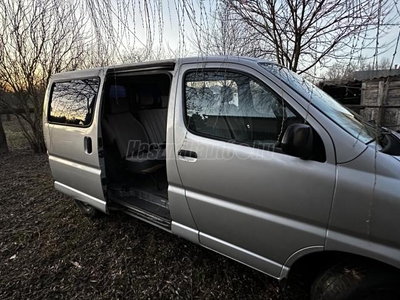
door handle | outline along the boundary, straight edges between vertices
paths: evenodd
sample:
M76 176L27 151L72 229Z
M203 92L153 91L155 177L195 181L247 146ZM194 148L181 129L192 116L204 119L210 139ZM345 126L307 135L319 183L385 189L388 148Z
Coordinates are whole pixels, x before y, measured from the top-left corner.
M178 155L181 156L186 157L197 158L197 153L192 151L186 150L181 150L183 149L179 150Z
M193 151L186 150L182 150L182 149L178 151L178 158L181 160L188 162L195 162L197 159L197 153Z
M85 138L84 136L84 150L87 154L91 154L92 152L92 142L91 138L86 136Z

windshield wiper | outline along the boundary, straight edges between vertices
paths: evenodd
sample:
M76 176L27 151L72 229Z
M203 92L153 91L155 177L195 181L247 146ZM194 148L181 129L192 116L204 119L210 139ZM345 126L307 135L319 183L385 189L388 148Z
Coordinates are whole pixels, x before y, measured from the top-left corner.
M374 142L377 138L380 143L388 133L389 134L390 134L390 130L389 132L386 128L371 126L372 124L368 122L368 125L370 125L370 129L371 129L376 132L369 132L371 137L372 136L374 137L365 144L369 144L373 142Z

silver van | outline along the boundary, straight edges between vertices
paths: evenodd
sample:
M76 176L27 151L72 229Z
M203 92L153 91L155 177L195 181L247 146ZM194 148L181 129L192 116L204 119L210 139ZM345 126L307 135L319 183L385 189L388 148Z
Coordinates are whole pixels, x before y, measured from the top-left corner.
M314 85L280 65L263 60L240 57L200 57L116 66L56 74L51 78L44 102L43 127L55 188L73 198L83 213L90 217L121 211L242 263L280 280L286 280L294 269L300 270L309 281L311 299L400 299L398 275L400 264L400 136L395 132L376 126L339 104Z

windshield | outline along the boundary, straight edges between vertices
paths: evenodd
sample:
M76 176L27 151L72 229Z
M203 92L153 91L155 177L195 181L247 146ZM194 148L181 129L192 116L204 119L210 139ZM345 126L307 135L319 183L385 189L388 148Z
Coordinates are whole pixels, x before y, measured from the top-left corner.
M286 68L272 63L259 63L262 67L277 77L298 93L342 128L354 137L363 142L368 143L375 139L378 133L378 129L359 115L343 106L323 91L310 82Z

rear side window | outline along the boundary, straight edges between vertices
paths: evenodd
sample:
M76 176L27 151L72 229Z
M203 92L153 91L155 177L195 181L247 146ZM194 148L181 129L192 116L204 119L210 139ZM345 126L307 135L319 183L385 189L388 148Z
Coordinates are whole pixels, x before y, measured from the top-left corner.
M80 126L89 126L92 122L95 104L95 100L98 92L100 82L99 78L92 78L88 79L79 79L54 83L52 89L49 106L48 121L54 123L66 124Z

